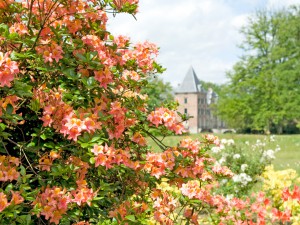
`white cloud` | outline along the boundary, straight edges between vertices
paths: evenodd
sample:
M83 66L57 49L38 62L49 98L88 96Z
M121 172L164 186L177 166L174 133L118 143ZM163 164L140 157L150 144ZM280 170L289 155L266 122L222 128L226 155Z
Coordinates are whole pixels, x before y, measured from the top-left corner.
M232 20L232 25L234 28L238 30L242 28L243 26L247 25L248 18L253 14L247 13L245 14L243 14L235 16Z

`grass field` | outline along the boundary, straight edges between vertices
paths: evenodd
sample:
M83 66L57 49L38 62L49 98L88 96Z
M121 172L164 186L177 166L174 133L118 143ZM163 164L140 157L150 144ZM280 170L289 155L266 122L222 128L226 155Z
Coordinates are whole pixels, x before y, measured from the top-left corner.
M300 175L300 135L275 135L275 142L270 143L270 148L275 149L276 145L280 145L281 149L282 150L276 153L276 158L273 162L275 169L278 170L289 168L295 169ZM264 138L268 137L264 135L259 135L225 134L219 134L218 137L220 138L233 139L236 143L249 141L249 143L255 143L257 139L263 140ZM168 146L176 146L179 141L185 136L168 136L163 139L163 143ZM149 145L152 145L154 150L159 152L159 149L155 142L149 139ZM193 134L189 136L194 139L201 139L202 134Z

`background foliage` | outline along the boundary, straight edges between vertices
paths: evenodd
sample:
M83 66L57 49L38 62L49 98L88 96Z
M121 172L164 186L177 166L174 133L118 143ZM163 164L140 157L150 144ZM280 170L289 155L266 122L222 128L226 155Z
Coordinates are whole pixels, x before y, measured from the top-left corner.
M253 17L249 18L248 23L241 32L244 36L244 41L241 46L245 53L228 74L230 80L228 84L221 89L217 110L220 116L227 122L229 126L239 128L245 131L262 131L266 133L291 133L300 132L297 126L299 123L300 112L299 105L300 93L299 86L300 82L299 67L299 22L298 24L300 14L299 7L294 6L290 8L281 10L275 12L265 11L260 11Z

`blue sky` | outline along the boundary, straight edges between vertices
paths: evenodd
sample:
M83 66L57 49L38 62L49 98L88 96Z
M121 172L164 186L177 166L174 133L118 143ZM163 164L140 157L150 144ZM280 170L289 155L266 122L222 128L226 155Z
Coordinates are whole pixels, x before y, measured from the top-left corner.
M136 15L137 21L131 15L121 14L109 19L108 28L115 36L121 34L131 37L132 42L144 41L147 40L156 44L160 47L160 54L157 61L168 70L159 76L169 82L175 87L180 83L191 65L200 79L220 84L228 81L226 77L226 71L229 71L238 59L244 53L236 46L242 42L243 37L238 31L247 24L247 18L255 13L256 10L270 9L275 10L282 7L286 7L292 4L300 4L300 0L140 0L139 13Z

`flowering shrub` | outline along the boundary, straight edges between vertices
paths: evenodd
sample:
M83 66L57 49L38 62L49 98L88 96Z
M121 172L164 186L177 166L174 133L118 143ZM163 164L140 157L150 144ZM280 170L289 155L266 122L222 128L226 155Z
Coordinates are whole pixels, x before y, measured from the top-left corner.
M274 136L271 136L268 140L266 137L264 141L257 140L255 144L250 145L249 142L243 143L235 143L233 139L221 139L221 144L212 148L212 155L217 159L216 163L222 165L230 167L230 168L234 174L232 179L224 179L220 180L221 188L218 188L218 192L228 195L228 197L232 196L232 195L241 197L245 195L250 194L252 187L258 182L260 182L260 176L263 172L266 166L270 164L275 157L275 153L281 149L278 145L275 150L269 149L269 143L275 141Z
M263 224L263 221L289 221L290 210L274 209L271 214L269 204L262 194L251 204L249 199L226 199L223 195L215 193L216 188L221 186L217 181L234 176L229 168L211 157L208 153L212 146L220 146L220 140L212 135L207 135L201 140L184 139L176 146L165 146L154 134L164 135L170 132L181 134L184 130L174 107L160 107L151 112L147 106L147 98L140 93L141 88L146 84L149 74L159 73L163 69L154 61L159 49L153 44L148 42L132 44L129 38L122 36L115 37L106 30L107 13L125 12L136 14L138 0L18 0L0 0L0 184L0 224L68 224L78 225L101 224L149 224L153 222L160 224L172 224L181 223L199 224L202 215L210 215L212 224L223 224L228 222L236 224ZM147 143L145 136L149 136L164 150L159 153L153 153ZM285 198L295 200L299 195L296 187L292 193L285 191ZM236 154L233 159L240 159Z
M296 171L292 169L281 170L277 171L274 170L273 166L268 166L262 175L263 179L263 184L262 189L270 199L274 202L274 206L278 209L286 209L290 211L292 224L295 225L300 223L300 192L299 188L300 184L300 178Z

